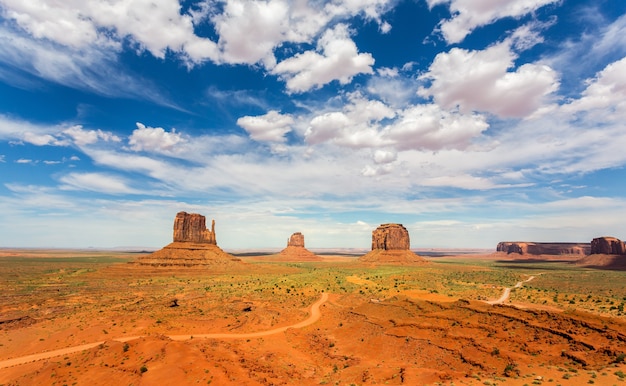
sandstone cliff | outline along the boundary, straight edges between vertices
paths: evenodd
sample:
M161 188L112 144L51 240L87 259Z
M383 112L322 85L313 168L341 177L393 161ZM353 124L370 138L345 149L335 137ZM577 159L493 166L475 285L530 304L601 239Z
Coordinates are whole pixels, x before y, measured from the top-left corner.
M372 251L365 255L359 258L359 261L366 262L401 263L426 262L427 261L410 250L410 238L407 229L401 224L383 224L372 232Z
M598 238L594 238L591 243L591 254L623 255L626 255L626 246L624 242L614 237L600 237Z
M300 247L305 247L304 242L304 236L301 232L297 232L292 234L290 238L288 239L287 246Z
M217 245L215 234L215 222L213 219L211 230L207 230L205 216L193 213L192 214L182 211L175 216L173 231L173 242L182 242L203 243Z
M409 234L405 227L401 224L383 224L372 232L372 250L378 249L387 250L410 250L410 239Z
M508 254L515 253L523 255L579 255L583 256L589 254L590 248L590 244L586 243L546 243L524 242L500 242L496 247L497 252L504 252Z

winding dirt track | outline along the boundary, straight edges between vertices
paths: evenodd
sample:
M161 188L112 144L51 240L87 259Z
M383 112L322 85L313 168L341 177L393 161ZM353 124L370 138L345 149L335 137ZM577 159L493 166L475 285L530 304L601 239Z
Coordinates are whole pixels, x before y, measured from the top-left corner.
M505 288L501 297L495 300L490 301L486 301L487 304L495 305L496 304L502 304L508 300L509 299L512 288ZM517 283L516 284L513 288L520 288L524 283L529 282L534 279L535 279L535 276L530 276L527 280L521 281Z
M316 322L321 317L320 306L328 300L328 293L323 293L320 299L311 305L310 316L305 320L295 324L270 330L251 333L218 333L185 335L168 335L170 339L179 341L199 338L210 339L243 339L266 336L280 333L292 328L303 328ZM0 361L0 369L24 364L64 355L67 355L86 350L96 347L104 343L104 341L97 342L45 352ZM125 342L141 338L144 336L130 336L112 339L115 341Z

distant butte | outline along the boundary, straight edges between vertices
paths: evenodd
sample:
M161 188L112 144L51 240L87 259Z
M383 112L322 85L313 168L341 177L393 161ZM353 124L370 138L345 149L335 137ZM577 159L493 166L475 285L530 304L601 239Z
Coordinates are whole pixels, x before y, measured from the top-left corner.
M579 255L583 256L589 254L591 247L589 243L568 243L556 242L552 243L542 242L499 242L496 248L496 252L504 252L508 254L514 253L522 255Z
M427 261L410 250L410 238L407 229L401 224L383 224L372 232L372 251L359 258L359 261L366 262L397 263L406 263L425 262Z
M622 241L614 237L600 237L598 238L594 238L591 243L591 254L623 255L626 255L626 244Z
M225 252L217 246L215 230L215 220L212 221L211 231L207 229L205 216L199 214L183 212L178 212L174 221L173 234L173 242L169 244L162 249L151 254L137 259L134 263L140 265L158 266L167 267L198 267L231 264L242 261L241 260Z
M287 247L280 252L277 257L277 260L290 261L319 261L323 259L321 257L316 255L305 248L304 235L300 232L296 232L291 235L287 242Z

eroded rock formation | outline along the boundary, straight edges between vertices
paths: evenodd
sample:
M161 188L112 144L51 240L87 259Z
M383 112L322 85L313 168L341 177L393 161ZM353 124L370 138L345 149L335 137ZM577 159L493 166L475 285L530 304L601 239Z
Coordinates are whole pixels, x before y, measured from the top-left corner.
M591 254L623 255L626 255L626 246L624 242L614 237L600 237L598 238L594 238L591 242Z
M217 246L215 232L215 222L213 219L211 230L207 230L205 216L193 213L180 212L175 216L173 231L173 242L169 244L162 249L151 254L140 258L135 261L136 264L143 265L171 267L186 267L209 266L228 264L236 262L241 262L241 260L225 252Z
M280 252L275 260L288 261L318 261L323 259L305 248L304 235L300 232L296 232L291 235L287 242L287 247Z
M585 255L589 254L590 248L590 244L586 243L546 243L524 242L499 242L496 248L497 252L504 252L508 254L514 253L522 255Z
M383 224L372 232L372 250L378 249L387 250L410 250L410 239L409 234L405 227L401 224Z
M361 261L368 262L424 262L427 261L410 250L410 238L407 229L401 224L383 224L372 232L372 251L358 259Z
M287 244L288 248L289 246L300 247L305 247L304 240L304 235L300 232L294 232L288 240Z
M186 212L182 211L176 214L173 230L173 242L181 242L204 243L216 245L215 228L215 220L212 221L211 231L207 229L205 216L194 213L190 214Z

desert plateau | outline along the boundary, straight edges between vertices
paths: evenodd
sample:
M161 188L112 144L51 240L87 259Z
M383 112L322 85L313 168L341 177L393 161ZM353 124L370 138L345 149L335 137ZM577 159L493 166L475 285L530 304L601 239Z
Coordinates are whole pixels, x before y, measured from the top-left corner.
M205 384L222 385L354 385L387 384L426 385L580 385L584 384L619 385L626 381L626 271L580 263L580 255L526 255L505 252L456 254L439 253L429 257L409 251L408 232L401 226L386 224L373 232L373 252L366 255L294 253L291 260L286 251L304 247L304 236L296 232L288 241L287 248L277 254L231 256L217 247L214 231L205 230L204 219L179 213L174 225L174 243L155 253L84 250L47 250L5 249L0 251L0 385L162 385ZM176 256L185 245L191 249L182 257L184 264L176 264Z

